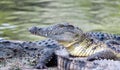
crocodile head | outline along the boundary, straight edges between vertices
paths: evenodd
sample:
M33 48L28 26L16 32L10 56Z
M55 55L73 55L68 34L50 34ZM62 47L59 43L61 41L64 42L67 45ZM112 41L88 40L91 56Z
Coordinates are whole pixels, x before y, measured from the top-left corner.
M68 23L59 23L61 24L57 24L51 25L47 27L32 27L29 29L29 33L30 31L31 33L36 35L43 36L45 37L54 39L58 41L72 41L76 39L78 39L78 37L81 37L83 33L82 30L77 27L74 26Z

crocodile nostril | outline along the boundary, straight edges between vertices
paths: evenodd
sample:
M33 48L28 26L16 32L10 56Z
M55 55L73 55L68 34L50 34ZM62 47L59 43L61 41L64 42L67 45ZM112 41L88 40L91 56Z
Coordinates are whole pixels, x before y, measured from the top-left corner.
M35 33L37 29L38 28L34 26L28 29L30 31L28 32Z

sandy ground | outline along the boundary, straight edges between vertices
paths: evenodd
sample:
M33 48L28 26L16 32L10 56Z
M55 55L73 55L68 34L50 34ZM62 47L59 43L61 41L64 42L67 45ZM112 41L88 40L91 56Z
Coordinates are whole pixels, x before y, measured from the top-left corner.
M12 58L14 59L8 59L4 61L1 61L0 64L0 70L57 70L57 67L51 67L47 69L34 69L33 65L32 65L27 61L24 59L21 60L17 58Z

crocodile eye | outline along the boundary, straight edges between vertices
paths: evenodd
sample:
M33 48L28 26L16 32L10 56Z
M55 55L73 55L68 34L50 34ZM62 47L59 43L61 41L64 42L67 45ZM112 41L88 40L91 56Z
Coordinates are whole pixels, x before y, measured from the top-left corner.
M67 25L68 28L73 29L74 29L74 26L72 25Z
M60 28L65 28L70 29L74 29L74 26L72 25L59 25Z
M93 40L95 39L90 39L91 42L95 41Z

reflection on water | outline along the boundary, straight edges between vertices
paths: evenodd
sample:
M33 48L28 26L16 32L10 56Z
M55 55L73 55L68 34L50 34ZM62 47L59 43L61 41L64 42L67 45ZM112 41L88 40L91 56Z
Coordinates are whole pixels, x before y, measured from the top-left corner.
M70 22L70 23L78 26L85 31L98 31L107 32L111 33L120 34L120 19L119 21L120 15L120 0L0 0L0 38L12 39L27 40L35 40L39 38L38 36L31 35L27 30L29 27L34 26L47 26L51 24L63 22Z

